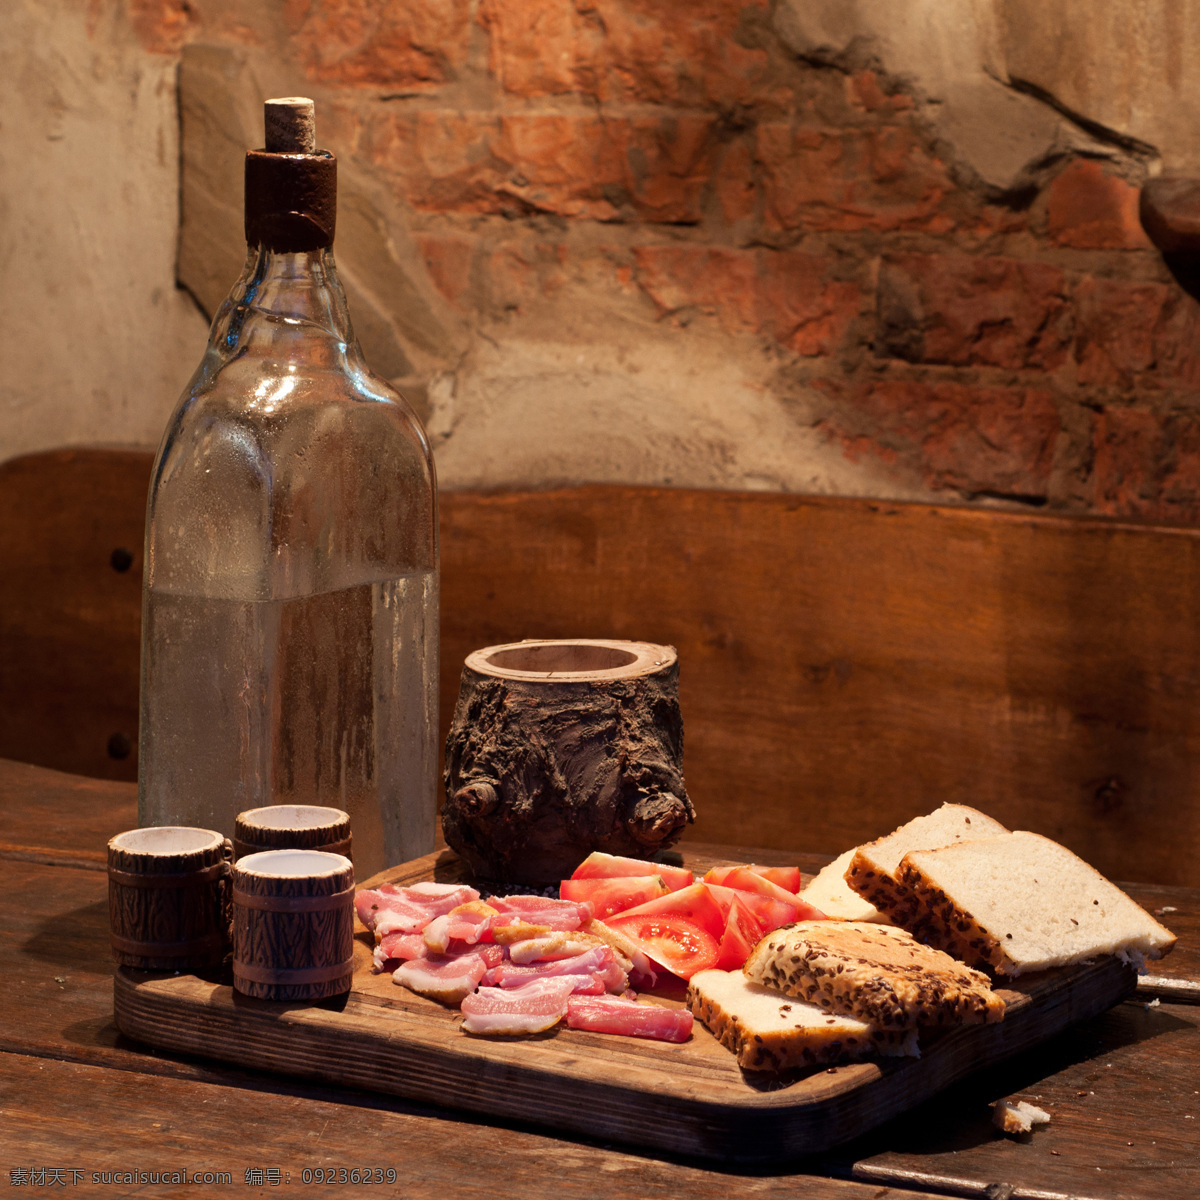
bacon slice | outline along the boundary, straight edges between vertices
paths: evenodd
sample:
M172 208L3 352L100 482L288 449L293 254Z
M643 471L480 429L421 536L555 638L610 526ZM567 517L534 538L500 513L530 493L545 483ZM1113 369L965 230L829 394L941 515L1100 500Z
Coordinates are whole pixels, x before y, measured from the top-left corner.
M473 992L489 967L480 955L469 953L449 958L416 958L404 963L393 972L393 981L421 995L448 1005L456 1005Z
M692 1013L685 1009L672 1009L646 1004L615 996L590 996L578 995L567 1000L567 1023L570 1028L676 1042L686 1041L691 1035L693 1020Z
M407 960L426 957L428 951L421 933L406 934L394 932L384 936L375 946L373 954L373 964L376 972L384 971L386 962L394 960Z
M605 945L599 938L584 933L559 931L540 936L525 938L510 944L510 955L513 961L521 964L570 958Z
M515 895L502 898L492 897L488 902L502 913L515 915L528 924L545 926L551 930L570 931L577 930L592 918L593 908L590 903L565 901L530 895Z
M452 939L443 955L432 955L422 933L412 934L393 933L384 936L376 946L373 955L375 972L385 971L387 962L398 960L405 961L420 958L457 958L467 954L475 954L481 957L489 969L496 967L506 960L507 954L504 947L491 943L472 945Z
M623 992L628 985L627 973L618 965L610 948L599 946L572 957L526 965L502 964L489 973L493 981L501 987L514 987L535 979L574 975L584 975L594 977L601 982L603 991Z
M355 894L355 908L360 921L379 938L390 932L413 933L419 932L433 919L463 904L478 900L479 892L465 885L440 884L428 882L405 888L385 885L376 890L362 889Z
M426 945L434 952L445 953L452 939L474 944L489 935L493 920L499 915L496 909L485 903L477 900L457 907L446 914L434 918L422 931Z
M508 977L502 983L497 977L497 967L486 972L480 982L480 988L501 987L510 989L524 986L534 978L557 978L570 979L574 984L573 994L603 995L607 990L604 981L600 976L592 974L578 974L547 976Z
M541 1032L556 1025L566 1013L568 1000L574 989L574 978L569 976L534 980L513 989L482 988L466 996L461 1002L465 1019L462 1027L467 1032L485 1035L515 1035Z
M485 973L503 963L506 952L503 947L492 944L469 946L458 943L451 946L451 953L445 956L431 955L427 953L425 957L410 959L393 972L393 981L429 998L448 1004L457 1004L478 985Z

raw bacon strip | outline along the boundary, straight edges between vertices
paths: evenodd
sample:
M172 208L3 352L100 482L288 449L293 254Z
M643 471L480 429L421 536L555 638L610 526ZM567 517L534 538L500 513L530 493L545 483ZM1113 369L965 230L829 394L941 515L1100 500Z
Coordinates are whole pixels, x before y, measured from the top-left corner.
M570 958L587 952L604 944L599 938L582 933L560 931L541 936L533 936L510 944L510 955L513 961L521 964Z
M481 901L474 901L456 908L449 913L434 918L422 931L426 945L434 952L445 953L452 939L474 944L489 935L493 920L499 915L494 908Z
M448 1005L456 1005L472 993L489 967L481 956L471 953L451 958L420 958L407 961L393 972L393 981L421 995Z
M466 996L461 1003L465 1018L462 1029L470 1033L490 1035L509 1035L537 1033L553 1027L566 1014L568 998L575 987L571 976L535 980L513 989L482 988Z
M430 951L422 934L406 934L392 933L385 936L375 947L374 962L376 971L383 971L388 960L407 960L430 957ZM490 969L501 964L507 958L505 948L491 943L475 946L459 941L451 941L442 957L455 958L468 954L475 954L481 957Z
M622 992L628 985L627 975L616 962L612 950L605 946L600 946L573 957L528 965L503 964L490 973L496 983L503 987L514 987L533 979L573 975L584 975L593 976L600 980L606 991Z
M670 1009L613 996L581 996L569 997L567 1004L567 1023L570 1028L677 1042L687 1041L691 1034L694 1019L687 1009Z
M593 907L587 902L574 902L529 895L517 895L501 898L492 897L488 902L502 913L514 914L526 923L547 926L550 930L570 931L577 930L593 917Z
M412 933L420 932L431 920L461 905L478 899L480 893L468 886L430 883L419 883L407 888L398 888L393 885L384 885L376 890L360 890L355 897L355 907L360 921L380 937L390 932Z
M373 957L374 967L377 972L383 971L388 960L407 960L426 957L428 952L422 934L418 933L408 934L394 932L384 936L374 948Z
M603 995L606 991L606 987L602 978L597 975L579 975L574 974L554 977L558 979L568 980L573 983L573 990L572 995ZM500 986L511 989L526 986L526 982L507 981Z

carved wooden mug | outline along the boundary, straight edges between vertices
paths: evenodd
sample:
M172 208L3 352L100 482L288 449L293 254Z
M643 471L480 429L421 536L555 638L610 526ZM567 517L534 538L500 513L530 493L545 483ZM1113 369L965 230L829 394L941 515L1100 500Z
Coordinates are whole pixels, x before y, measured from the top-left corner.
M544 884L566 878L591 850L647 858L672 845L695 816L682 775L683 731L678 698L678 660L674 647L633 641L579 639L526 641L484 648L467 656L446 749L442 825L447 842L484 878L511 883Z

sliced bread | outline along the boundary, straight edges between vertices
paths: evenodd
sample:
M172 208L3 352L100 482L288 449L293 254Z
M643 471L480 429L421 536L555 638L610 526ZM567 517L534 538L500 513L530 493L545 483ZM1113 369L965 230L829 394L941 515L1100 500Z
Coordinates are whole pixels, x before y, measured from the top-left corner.
M819 1007L783 996L777 991L751 982L739 971L706 970L696 973L689 982L686 1001L691 1012L735 1055L742 1069L775 1071L825 1064L877 1053L888 1055L918 1054L915 1036L910 1032L886 1031L852 1017L833 1016Z
M897 872L901 861L908 852L946 846L963 840L975 840L1008 833L1006 828L983 813L964 805L944 804L933 813L913 819L886 836L857 848L845 873L847 885L899 926L909 926L913 911L913 897L900 881Z
M1016 832L936 849L909 851L900 866L900 879L915 897L919 908L909 925L920 939L945 950L973 966L988 966L1005 975L1016 975L1080 961L1108 953L1140 966L1144 958L1159 958L1174 946L1175 936L1093 868L1057 842L1032 832Z
M834 1013L855 1017L883 1029L914 1029L918 1026L991 1023L1004 1019L1005 1002L991 990L988 978L939 950L920 944L907 931L868 922L802 921L776 930L760 942L743 968L747 979L818 1005Z
M889 923L888 918L865 899L846 884L845 875L857 850L852 848L824 867L800 893L800 898L818 909L828 917L839 920L844 920Z

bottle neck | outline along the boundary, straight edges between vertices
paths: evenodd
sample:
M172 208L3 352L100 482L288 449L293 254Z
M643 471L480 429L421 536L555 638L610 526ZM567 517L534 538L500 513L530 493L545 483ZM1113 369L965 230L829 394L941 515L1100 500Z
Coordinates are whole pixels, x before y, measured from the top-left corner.
M347 305L330 248L299 252L277 252L260 245L250 247L242 274L214 320L210 345L226 356L255 352L268 356L286 355L290 346L303 340L306 358L319 353L317 348L323 344L329 353L357 358L359 353L349 317Z

